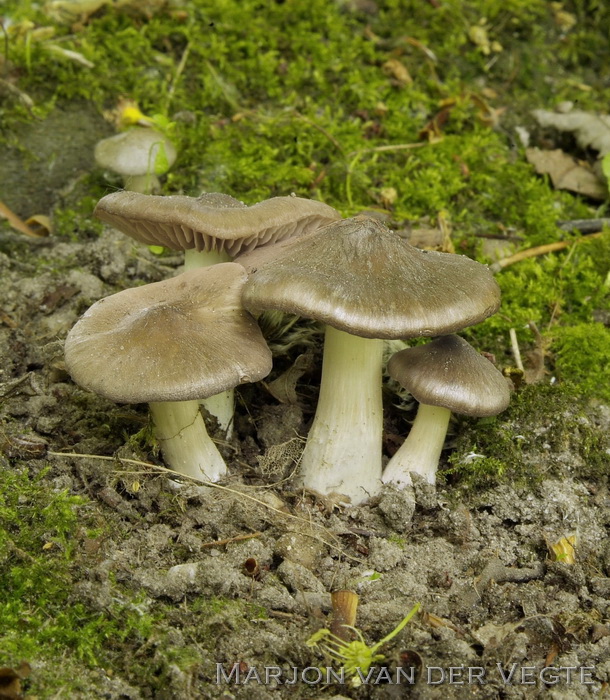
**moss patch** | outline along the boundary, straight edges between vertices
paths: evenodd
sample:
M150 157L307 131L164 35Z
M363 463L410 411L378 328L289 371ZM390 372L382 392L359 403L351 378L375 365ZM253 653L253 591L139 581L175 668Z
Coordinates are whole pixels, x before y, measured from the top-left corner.
M610 470L610 457L607 440L596 430L589 416L591 410L585 400L575 398L573 386L526 386L514 395L507 411L495 418L474 421L464 420L460 422L454 450L449 458L450 467L442 472L447 479L467 488L489 486L504 481L519 485L530 485L550 477L566 477L601 478Z

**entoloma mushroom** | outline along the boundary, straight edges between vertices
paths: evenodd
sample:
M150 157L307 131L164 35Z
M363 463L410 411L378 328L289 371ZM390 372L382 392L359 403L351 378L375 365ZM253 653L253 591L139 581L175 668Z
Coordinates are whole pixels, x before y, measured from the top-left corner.
M95 148L95 160L98 166L117 173L122 176L125 189L140 193L149 193L158 188L160 183L158 177L166 173L175 161L177 156L176 149L170 140L157 130L144 127L135 127L98 142Z
M217 481L227 472L225 462L207 433L199 408L198 400L244 383L258 381L270 372L272 365L271 354L255 321L240 303L241 290L246 278L243 268L234 262L190 271L168 280L122 291L98 301L85 313L68 334L65 345L66 366L75 381L82 386L118 403L149 403L157 436L167 465L181 473L204 481Z
M277 197L249 206L228 195L220 193L206 193L196 198L182 195L157 196L124 191L110 194L99 200L93 214L138 241L150 245L162 245L172 249L185 251L185 270L227 261L240 252L252 250L256 246L269 245L289 237L304 234L341 217L337 211L322 202L291 196ZM206 409L218 420L219 426L230 437L234 412L233 390L229 390L202 402Z
M308 235L280 243L268 252L263 247L237 259L251 272L243 293L243 305L254 313L274 309L319 320L326 324L322 377L317 411L309 433L300 468L300 480L305 487L322 494L336 493L358 504L381 488L382 407L381 388L383 339L405 338L449 333L481 321L496 311L500 301L499 289L488 268L464 256L418 250L378 222L365 217L355 217L330 224Z
M484 417L499 414L507 408L510 398L509 386L505 378L490 361L480 354L465 340L455 335L447 335L420 346L405 349L393 355L388 364L388 374L412 394L419 404L416 418L404 443L394 455L383 472L383 482L397 484L400 488L411 483L411 473L417 473L430 483L434 485L440 456L445 439L451 412L469 416Z

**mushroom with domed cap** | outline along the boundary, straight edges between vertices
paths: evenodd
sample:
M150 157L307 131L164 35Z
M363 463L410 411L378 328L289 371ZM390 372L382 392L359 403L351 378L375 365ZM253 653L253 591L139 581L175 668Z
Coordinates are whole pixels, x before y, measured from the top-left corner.
M456 335L446 335L420 346L408 348L393 355L388 364L388 374L412 394L420 404L409 434L403 444L390 460L383 473L383 482L403 487L411 483L411 473L418 473L429 483L434 484L441 451L444 443L451 412L469 416L483 417L497 415L508 407L510 396L509 386L505 378L490 361L475 350L468 342Z
M138 193L148 193L158 188L160 183L158 177L166 173L175 161L177 156L176 149L170 140L160 132L150 128L142 127L135 127L105 139L97 143L94 154L96 162L98 166L117 173L122 176L125 188Z
M68 334L65 345L66 368L78 384L118 403L149 403L157 437L167 464L176 471L200 480L217 481L227 472L225 462L207 433L199 408L198 400L244 383L258 381L270 372L272 365L271 354L256 322L240 303L241 290L246 278L245 270L237 263L225 263L186 272L172 279L122 291L98 301L85 313Z
M479 322L496 311L500 301L499 287L486 267L464 256L418 250L377 221L361 216L332 223L308 235L280 243L268 250L261 248L236 259L251 273L243 291L243 305L253 313L274 309L315 319L326 324L322 375L318 405L300 465L300 480L305 487L322 494L336 493L356 504L375 494L381 487L382 402L381 381L383 340L450 333Z

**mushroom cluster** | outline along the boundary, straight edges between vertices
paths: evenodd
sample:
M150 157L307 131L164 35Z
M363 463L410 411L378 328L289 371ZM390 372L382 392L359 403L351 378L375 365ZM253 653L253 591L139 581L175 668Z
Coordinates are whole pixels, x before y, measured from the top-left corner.
M168 467L201 481L217 481L227 473L226 464L208 434L200 410L200 404L217 419L220 430L230 436L234 409L233 388L241 383L262 380L272 369L271 353L254 318L241 306L241 292L247 276L243 266L226 261L242 250L304 233L341 217L338 212L323 203L291 196L274 198L249 207L227 195L212 192L198 197L162 197L124 190L102 198L94 213L140 242L158 244L196 254L186 260L185 271L173 279L123 291L98 301L84 314L67 336L65 347L66 368L78 384L118 403L149 403L156 434Z
M317 410L307 438L297 479L304 488L357 505L377 493L385 481L404 486L417 471L432 484L451 411L474 415L494 415L508 406L508 389L504 379L491 363L453 333L480 322L499 309L500 290L488 268L464 256L419 250L376 220L361 216L345 219L324 203L293 197L277 197L249 207L227 195L214 193L195 198L180 196L163 197L124 191L102 198L94 214L141 242L186 250L186 271L173 279L118 293L95 304L76 325L66 340L66 363L74 379L83 386L119 402L148 402L166 461L173 469L203 480L218 480L227 468L207 434L198 406L201 400L226 432L233 421L233 387L245 381L258 381L271 371L272 358L254 318L262 312L272 310L313 319L325 325L322 373ZM388 372L420 401L418 416L406 441L382 473L382 377L384 340L435 337L431 343L401 351L390 360Z

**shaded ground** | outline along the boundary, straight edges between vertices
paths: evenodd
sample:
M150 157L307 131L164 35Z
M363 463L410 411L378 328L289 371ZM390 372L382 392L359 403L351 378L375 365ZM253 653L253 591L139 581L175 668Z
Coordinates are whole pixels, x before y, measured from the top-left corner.
M182 263L178 256L161 256L90 220L91 205L107 186L90 161L92 144L110 131L95 107L84 106L81 94L34 124L4 107L9 130L0 167L2 198L23 216L54 209L58 232L37 242L3 228L0 234L0 599L0 663L15 670L23 660L32 667L22 684L25 695L42 698L151 698L394 697L571 698L598 696L610 682L610 493L608 489L610 412L601 344L576 341L589 357L561 359L563 328L602 328L609 301L603 285L609 268L607 242L584 244L567 255L517 265L498 276L506 300L501 313L468 336L482 350L494 350L500 368L512 366L507 330L516 326L524 349L532 351L531 370L542 352L523 325L535 319L548 342L539 384L522 384L507 412L494 421L454 421L443 464L445 474L436 491L422 483L401 493L387 487L371 504L343 510L295 489L290 478L315 407L320 357L319 337L306 323L292 345L268 331L277 353L273 380L306 350L313 359L297 384L298 403L282 404L261 385L244 388L238 397L235 439L223 448L233 474L223 490L182 483L141 463L163 465L150 441L145 407L116 406L72 384L63 367L62 339L81 313L100 297L129 286L166 279ZM391 26L408 8L381 11L372 7L331 12L335 29L325 34L329 46L343 36L376 33L383 38L362 73L398 56L414 74L415 86L401 99L395 70L370 97L351 73L350 120L326 121L321 108L298 105L308 118L347 146L340 157L318 128L311 129L321 141L298 146L273 109L273 99L292 101L292 94L262 96L256 80L249 94L229 69L205 82L213 115L182 125L183 164L165 183L166 193L220 188L251 200L283 192L274 178L272 148L291 192L319 194L346 214L375 205L383 210L382 188L400 187L381 215L400 230L438 223L446 206L456 230L453 241L474 255L481 245L475 234L502 224L528 246L557 238L555 219L599 216L604 210L540 183L516 151L510 126L523 118L512 111L498 131L476 126L468 99L440 145L422 148L416 160L393 161L358 165L349 149L416 140L452 80L449 55L435 42L445 80L416 74L419 53L392 53L403 33L439 42L432 4L417 25ZM242 681L254 667L264 682L264 667L280 667L284 682L307 667L331 664L305 643L329 618L331 591L345 588L361 594L357 625L370 645L387 635L417 602L422 610L383 650L393 679L396 667L415 668L416 683L407 690L374 673L366 685L316 683L313 668L296 684L216 682L220 663L227 676L238 663ZM475 44L462 44L460 76L471 85L503 80L520 65L526 90L531 56L512 46L499 55L499 74L491 77ZM401 440L414 408L387 388L385 449L388 456ZM510 13L523 34L530 12L552 12L542 3L527 11L516 3L492 25L499 39L511 42ZM301 71L313 96L322 80L313 69L307 72L281 40L273 49L286 61L281 86L295 87L290 65ZM562 55L554 88L565 97L564 71L572 81L592 78L591 59L582 54L577 67ZM253 35L285 17L279 4L261 11L246 7ZM163 35L160 21L129 18L118 26L143 41L148 33ZM204 125L216 139L201 156L188 149ZM179 57L183 25L154 50ZM230 3L213 20L237 34L236 10ZM464 22L472 27L490 6L465 6ZM580 5L571 7L581 32L605 31L583 23ZM260 100L262 116L230 118ZM392 117L375 116L375 100L383 98L391 107ZM555 42L572 40L548 15ZM219 163L228 148L245 151L230 164ZM86 31L111 23L113 15L101 13ZM315 60L332 76L323 46ZM259 166L261 183L250 172L249 157ZM354 117L359 99L370 112ZM66 141L75 157L59 155ZM401 104L405 133L398 136ZM179 96L179 107L198 109ZM22 65L20 86L29 85ZM233 93L223 78L240 88Z

